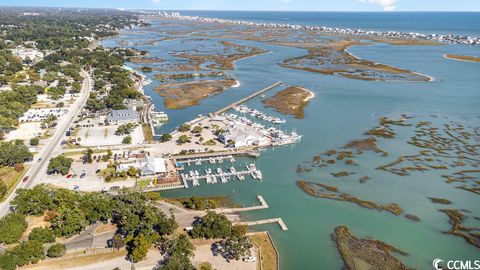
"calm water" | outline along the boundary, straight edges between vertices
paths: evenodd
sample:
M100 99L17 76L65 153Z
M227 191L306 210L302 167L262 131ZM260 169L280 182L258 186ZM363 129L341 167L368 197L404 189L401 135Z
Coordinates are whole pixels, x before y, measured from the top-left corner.
M297 165L326 150L339 147L353 139L361 138L364 131L375 126L380 116L397 116L404 112L416 116L416 120L428 120L438 124L453 120L473 126L480 126L480 64L448 60L441 57L445 53L480 55L480 48L464 46L393 46L382 44L349 48L351 52L359 57L427 74L436 79L430 83L394 83L361 81L283 68L276 64L286 58L304 55L305 50L237 40L236 43L261 47L273 52L236 62L236 68L232 73L241 83L241 87L229 89L220 95L201 101L201 105L182 110L165 110L162 99L152 90L156 83L146 87L146 94L151 95L158 109L169 113L170 123L163 129L168 130L199 115L213 111L276 81L299 85L311 89L317 95L306 108L305 119L299 120L286 116L287 122L284 128L304 135L301 143L267 150L255 162L264 174L263 183L249 179L244 182L233 181L227 184L206 185L186 190L162 192L162 196L229 195L240 204L249 205L256 203L255 195L263 195L271 208L244 215L247 220L281 216L289 228L289 232L282 232L277 225L259 226L254 229L270 231L280 252L282 269L341 269L342 263L331 236L334 228L344 223L358 236L376 238L408 252L409 256L398 256L406 265L419 269L431 269L431 261L436 258L449 259L478 259L479 250L462 239L441 233L450 228L446 215L437 210L445 207L431 203L426 197L440 197L452 200L454 209L466 209L472 212L471 217L480 216L479 195L456 189L444 182L440 172L415 173L406 177L399 177L373 168L394 160L400 155L413 154L418 151L404 142L411 135L406 128L394 139L379 145L390 153L390 157L382 158L375 154L366 154L356 159L361 165L354 169L356 176L335 179L330 175L330 171L353 170L340 164L303 175L296 174ZM478 14L432 13L303 13L217 12L183 12L189 14L241 19L278 21L288 17L291 23L399 30L403 31L450 32L480 36ZM349 203L309 197L294 184L299 178L338 186L341 190L364 199L373 200L382 204L396 202L407 212L421 217L422 221L417 223L386 213L365 209ZM178 50L181 44L171 41L138 48L149 50L152 56L167 57L170 50ZM118 39L147 39L158 35L146 28L141 35L127 34L104 42L105 46L116 46ZM258 98L247 104L257 108L276 116L274 111L264 108ZM357 178L361 175L372 176L371 181L360 185ZM468 225L479 227L480 221L470 218ZM244 158L236 162L242 166L251 160ZM153 23L151 30L160 27L157 23ZM267 93L272 96L281 87Z

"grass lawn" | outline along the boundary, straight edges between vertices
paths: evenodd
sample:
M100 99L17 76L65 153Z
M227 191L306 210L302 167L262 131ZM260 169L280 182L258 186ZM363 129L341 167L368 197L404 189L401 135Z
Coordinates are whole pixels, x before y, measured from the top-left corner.
M147 142L151 142L154 141L153 133L150 127L151 126L147 124L143 124L142 127L143 132L144 136L144 140Z
M124 257L127 253L125 249L120 249L122 250L112 252L81 256L81 252L54 259L48 259L40 262L36 264L25 266L20 269L37 269L53 270L70 268L84 266L109 260L120 257Z
M8 189L8 193L5 197L6 199L16 184L22 177L28 168L25 167L22 171L18 172L12 167L0 167L0 181L2 181L6 185Z
M261 259L260 263L262 264L262 269L267 270L277 270L278 266L277 265L277 254L274 248L273 243L270 239L266 232L261 232L249 235L249 237L260 249Z
M137 180L137 185L135 186L140 187L147 187L150 182L150 179L144 179L140 180Z

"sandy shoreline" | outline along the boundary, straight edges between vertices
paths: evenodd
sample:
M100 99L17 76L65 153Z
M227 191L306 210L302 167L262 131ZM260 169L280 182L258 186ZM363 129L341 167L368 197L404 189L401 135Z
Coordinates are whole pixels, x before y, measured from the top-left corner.
M448 54L443 54L443 58L451 60L466 62L477 63L479 63L480 61L476 61L472 60L462 59L451 57L448 56ZM475 58L479 58L480 59L479 57L475 57ZM474 56L469 56L472 57Z
M302 101L306 102L309 101L309 100L314 98L316 96L314 92L310 90L303 87L299 87L297 86L298 88L303 90L309 92L309 96Z

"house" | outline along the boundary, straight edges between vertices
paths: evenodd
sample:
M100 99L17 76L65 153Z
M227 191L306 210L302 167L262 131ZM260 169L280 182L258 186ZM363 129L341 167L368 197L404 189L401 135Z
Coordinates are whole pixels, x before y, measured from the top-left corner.
M106 120L109 124L116 124L133 123L137 123L139 119L139 116L137 112L133 110L128 109L126 110L114 110L107 115Z
M220 135L220 141L225 144L229 144L230 141L233 142L233 147L237 148L249 146L255 146L262 145L268 142L259 134L252 128L245 125L236 125L231 127L227 130L225 134Z
M116 170L117 173L127 171L132 167L140 171L140 175L143 177L153 176L165 173L167 172L166 161L164 158L160 158L146 157L146 158L132 162L126 163L122 163L117 165Z

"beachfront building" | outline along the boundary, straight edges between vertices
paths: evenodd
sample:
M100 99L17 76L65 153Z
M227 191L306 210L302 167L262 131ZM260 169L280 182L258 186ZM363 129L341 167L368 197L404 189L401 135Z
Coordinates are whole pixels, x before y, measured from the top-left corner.
M114 110L107 115L106 119L107 123L113 125L117 124L134 123L138 123L139 119L139 115L138 114L135 110L128 109L126 110Z
M266 144L267 140L252 128L245 125L238 124L229 128L224 134L220 135L220 141L226 145L230 145L236 148L251 146L257 146Z
M154 176L167 173L167 168L166 159L160 158L146 157L146 158L132 162L118 164L116 168L116 172L118 173L122 172L127 171L132 167L140 171L140 176L145 177Z

